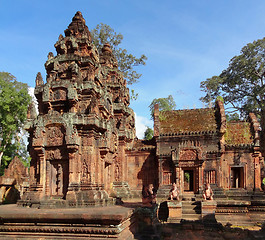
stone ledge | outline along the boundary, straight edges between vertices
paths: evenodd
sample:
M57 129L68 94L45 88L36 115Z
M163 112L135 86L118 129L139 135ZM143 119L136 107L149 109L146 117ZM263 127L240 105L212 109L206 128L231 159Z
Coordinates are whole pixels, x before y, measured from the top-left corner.
M117 206L88 208L72 209L43 209L21 208L14 205L2 205L0 208L0 237L12 237L15 235L18 237L26 236L29 238L34 238L33 235L37 237L47 237L56 236L57 240L57 234L69 238L71 236L76 239L87 237L87 238L108 239L132 239L133 234L137 229L137 224L133 208Z

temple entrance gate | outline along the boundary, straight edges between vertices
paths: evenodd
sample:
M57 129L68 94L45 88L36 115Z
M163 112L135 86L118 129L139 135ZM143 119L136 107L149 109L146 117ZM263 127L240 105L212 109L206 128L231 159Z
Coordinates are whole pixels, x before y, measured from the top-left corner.
M230 178L231 180L231 188L244 188L244 167L231 167L231 176L230 174L231 178Z
M182 192L187 191L191 191L195 193L199 193L199 186L203 183L199 181L202 176L200 176L200 168L201 170L203 160L199 159L199 153L200 153L197 148L183 148L179 153L179 157L180 158L175 161L176 169L176 175L179 180L180 189L182 189Z
M195 189L195 184L193 183L195 183L194 179L195 181L194 176L195 176L194 171L193 169L188 169L184 170L184 191L194 191Z
M180 178L180 189L182 189L182 192L191 192L198 193L199 191L199 184L200 186L199 179L199 166L196 166L192 167L183 167L178 170L180 173L179 180Z

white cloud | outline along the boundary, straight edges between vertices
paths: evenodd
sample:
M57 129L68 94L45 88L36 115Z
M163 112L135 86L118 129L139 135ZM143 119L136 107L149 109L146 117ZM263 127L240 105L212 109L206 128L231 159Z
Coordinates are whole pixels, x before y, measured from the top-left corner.
M32 100L35 105L36 111L38 114L38 103L36 98L34 94L34 92L35 88L33 87L29 87L28 90L29 95L32 97Z
M35 102L33 103L37 102L36 98L34 94L34 89L36 88L32 87L29 87L28 90L29 95L31 96L33 101Z
M139 139L143 139L144 137L144 133L147 127L148 126L152 128L153 125L153 121L148 119L148 118L142 116L138 116L135 112L135 118L136 130L136 134Z

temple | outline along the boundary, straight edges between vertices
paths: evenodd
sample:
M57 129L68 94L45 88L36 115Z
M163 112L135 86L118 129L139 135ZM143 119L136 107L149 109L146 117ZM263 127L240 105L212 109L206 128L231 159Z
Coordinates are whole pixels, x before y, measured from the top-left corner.
M154 112L156 148L156 156L158 160L159 184L159 188L162 189L175 182L179 185L182 193L191 191L195 193L200 193L204 185L208 183L216 190L220 190L241 189L246 192L261 191L261 167L263 167L263 158L261 155L259 143L259 135L260 127L255 115L250 113L248 121L235 121L227 122L222 101L217 101L214 108L168 111L159 113L158 106Z
M25 206L89 206L113 204L114 200L118 198L141 197L142 185L152 183L158 190L158 195L162 197L166 195L172 183L177 182L182 194L186 192L200 193L205 183L210 183L214 189L224 191L232 189L241 189L248 192L261 191L261 170L263 166L263 159L260 151L259 136L260 128L255 114L250 114L247 122L227 122L222 101L217 101L215 107L209 108L160 112L157 105L154 112L154 138L149 141L137 140L135 133L135 122L133 110L129 107L130 101L129 91L109 44L105 44L99 53L93 43L89 30L81 13L77 12L65 32L65 36L61 35L55 45L57 55L48 54L48 59L45 65L47 75L45 84L39 72L36 78L35 96L38 102L38 116L32 104L29 109L26 128L29 133L29 150L31 158L29 190L24 194L19 204Z

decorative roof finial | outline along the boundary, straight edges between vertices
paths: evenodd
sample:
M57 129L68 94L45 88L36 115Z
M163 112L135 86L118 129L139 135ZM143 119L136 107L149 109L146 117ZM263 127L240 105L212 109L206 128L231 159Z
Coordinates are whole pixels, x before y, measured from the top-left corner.
M42 76L40 72L38 72L36 77L35 82L36 86L40 86L44 84L44 82Z
M74 36L79 37L84 36L88 37L90 42L92 41L92 39L84 18L83 17L81 12L79 10L72 19L72 21L68 27L65 31L65 36Z

